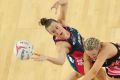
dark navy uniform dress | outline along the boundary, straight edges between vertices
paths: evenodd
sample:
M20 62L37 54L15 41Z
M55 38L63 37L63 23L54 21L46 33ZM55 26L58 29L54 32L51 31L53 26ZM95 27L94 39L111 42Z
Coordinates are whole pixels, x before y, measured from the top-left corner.
M83 38L82 37L76 29L69 27L64 27L69 33L70 31L70 38L66 40L60 39L58 39L58 38L54 36L53 39L55 43L60 41L64 41L68 42L71 46L72 47L69 53L66 54L67 58L74 70L75 70L81 74L84 75L84 71L83 58L84 51L83 44Z
M120 45L112 43L117 49L118 51L117 50L117 55L115 55L115 56L111 58L106 60L103 66L104 67L106 68L106 73L107 71L108 76L116 78L120 78Z

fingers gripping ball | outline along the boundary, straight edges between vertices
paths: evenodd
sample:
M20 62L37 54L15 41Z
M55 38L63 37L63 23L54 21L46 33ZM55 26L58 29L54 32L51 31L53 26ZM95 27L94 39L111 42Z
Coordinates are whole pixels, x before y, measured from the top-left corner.
M25 60L29 59L32 55L33 51L33 46L29 41L23 40L21 40L17 42L14 47L14 53L18 59Z

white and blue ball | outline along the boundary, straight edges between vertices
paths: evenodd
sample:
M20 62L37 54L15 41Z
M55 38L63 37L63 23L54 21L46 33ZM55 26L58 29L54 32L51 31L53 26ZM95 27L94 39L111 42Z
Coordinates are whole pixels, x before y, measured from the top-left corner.
M29 41L25 40L21 40L17 42L14 47L14 53L18 59L25 60L29 59L32 55L33 51L33 46Z

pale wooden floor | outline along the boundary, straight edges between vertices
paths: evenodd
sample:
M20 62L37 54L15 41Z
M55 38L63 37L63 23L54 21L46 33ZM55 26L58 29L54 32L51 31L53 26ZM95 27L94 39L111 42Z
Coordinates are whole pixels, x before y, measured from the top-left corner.
M14 54L13 53L13 47L15 42L22 39L29 40L34 46L35 51L39 52L39 53L55 57L57 56L55 46L53 41L52 40L52 36L49 35L42 26L39 26L38 23L39 19L43 17L53 18L57 18L58 15L55 15L53 11L52 13L50 10L50 6L56 1L54 0L0 0L0 80L65 80L66 76L72 71L72 69L66 60L64 66L57 66L48 62L35 62L31 60L27 61L21 61L16 59ZM84 37L96 36L97 37L103 41L120 41L120 0L69 0L69 4L66 23L75 28L77 28Z

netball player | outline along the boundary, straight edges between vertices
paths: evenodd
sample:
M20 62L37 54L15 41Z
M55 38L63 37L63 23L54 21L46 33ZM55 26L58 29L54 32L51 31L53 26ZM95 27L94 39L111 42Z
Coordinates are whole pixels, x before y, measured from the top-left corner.
M84 56L85 64L84 62L85 67L88 71L85 75L83 79L81 80L90 80L94 78L97 74L99 70L103 67L105 67L106 71L108 76L111 77L111 80L120 80L120 45L118 44L113 43L109 42L99 42L101 41L95 38L91 37L91 38L86 39L84 43L85 52ZM89 68L90 64L92 64L93 62L94 64L91 69Z
M61 9L60 12L60 16L58 20L52 19L42 18L39 23L43 25L48 32L52 35L53 35L53 39L56 45L58 52L58 56L59 57L55 58L48 56L41 55L35 54L32 56L32 60L33 59L37 61L42 61L46 60L55 64L59 65L63 65L65 61L65 57L67 56L67 58L73 68L76 72L74 72L69 76L68 80L75 80L80 77L79 74L84 75L83 57L84 50L83 43L83 39L82 37L77 30L68 26L67 26L64 24L66 12L67 10L68 1L66 0L60 0L58 1L54 4L52 8L56 8L57 9L60 5ZM105 80L104 77L102 77L103 79L101 80Z

